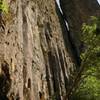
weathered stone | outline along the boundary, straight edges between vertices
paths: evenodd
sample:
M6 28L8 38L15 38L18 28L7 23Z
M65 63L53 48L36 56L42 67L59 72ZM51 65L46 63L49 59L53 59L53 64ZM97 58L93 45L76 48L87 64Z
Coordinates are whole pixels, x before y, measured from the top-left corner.
M2 28L2 23L0 23L0 76L0 80L3 78L3 80L7 77L9 77L5 81L5 82L7 86L7 91L2 97L2 98L6 98L4 100L51 100L55 98L57 100L67 100L66 94L70 88L73 81L73 75L74 75L76 71L76 66L75 68L77 58L75 58L73 53L71 41L69 38L69 33L68 31L65 23L55 1L53 0L9 0L9 14L6 16L7 20L2 20L2 22L6 22L4 23ZM7 72L8 74L1 69L3 66L2 67L2 62L6 62L7 66ZM1 99L1 94L2 90L0 90L0 100L4 99ZM2 88L5 87L0 85L1 89ZM2 77L1 76L4 75L4 78ZM3 74L1 73L4 72Z
M1 35L0 36L0 60L6 61L7 62L9 66L9 70L11 81L11 86L9 91L8 94L4 94L11 100L15 99L18 100L48 100L52 99L51 100L55 97L58 100L63 100L63 99L66 95L67 89L67 85L69 80L69 76L73 70L74 62L70 47L70 44L68 40L67 32L66 27L60 13L55 1L51 0L47 1L43 0L16 0L12 1L13 0L9 1L10 13L9 11L10 19L6 21L5 26L4 32L0 31Z

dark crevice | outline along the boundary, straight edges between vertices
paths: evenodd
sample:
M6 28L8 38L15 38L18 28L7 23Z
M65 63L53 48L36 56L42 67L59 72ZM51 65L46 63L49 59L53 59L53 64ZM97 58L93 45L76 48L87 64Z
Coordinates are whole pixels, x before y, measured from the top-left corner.
M49 69L48 70L49 66L45 65L46 67L46 76L47 84L50 97L52 95L51 91L52 87L51 88L50 80Z
M9 65L5 60L3 63L2 61L1 67L0 80L0 100L9 100L7 96L8 93L10 89L11 85L11 81L9 71Z
M66 75L65 68L66 66L67 68L67 64L65 67L64 63L65 63L63 58L61 50L58 48L58 50L60 61L63 74L65 83L66 93L68 90L67 91L68 87L67 88L68 84L68 79Z
M53 54L51 51L49 52L48 53L49 65L50 65L51 75L54 75L52 76L53 80L52 78L53 82L54 94L54 95L56 99L57 100L61 100L60 95L60 88L59 85L60 87L59 80L59 72L61 72L57 70L59 70L59 67L58 62L60 61L57 61L57 57L54 52Z
M52 34L52 31L50 25L50 23L48 22L46 23L45 24L45 34L47 42L49 43L50 39L51 41L52 36L51 32Z
M42 98L42 94L39 90L39 94L40 100Z
M28 82L28 88L31 89L31 79L29 77Z
M56 73L55 71L55 73L53 72L57 69L55 69L56 65L55 63L55 59L54 54L53 56L51 51L49 51L48 54L48 58L50 67L51 75L53 75L52 79L53 77L53 82L54 92L56 92L56 83L58 83L56 79L55 81L55 79L56 75L55 77Z
M63 35L62 33L64 39L66 48L70 48L71 51L75 60L77 66L80 66L81 62L80 56L77 50L75 43L74 44L73 40L71 36L70 29L67 28L66 23L67 22L68 22L65 16L63 16L65 15L61 13L58 6L56 2L55 1L56 5L56 11L59 18L60 23L62 31ZM67 42L68 44L68 41L70 45L68 46Z
M1 29L5 31L5 22L3 18L3 13L1 8L0 11L0 28L3 28Z
M45 100L44 97L44 92L40 92L39 90L39 94L40 100Z
M15 100L20 100L19 94L18 92L15 98Z

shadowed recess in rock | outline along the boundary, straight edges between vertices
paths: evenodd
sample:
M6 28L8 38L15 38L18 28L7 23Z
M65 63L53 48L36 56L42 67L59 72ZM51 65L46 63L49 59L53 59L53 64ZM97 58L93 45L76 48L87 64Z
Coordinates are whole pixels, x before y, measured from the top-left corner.
M11 85L11 81L9 71L9 64L5 61L3 61L1 65L0 71L1 69L0 76L0 100L9 100L7 96L8 93L10 89Z

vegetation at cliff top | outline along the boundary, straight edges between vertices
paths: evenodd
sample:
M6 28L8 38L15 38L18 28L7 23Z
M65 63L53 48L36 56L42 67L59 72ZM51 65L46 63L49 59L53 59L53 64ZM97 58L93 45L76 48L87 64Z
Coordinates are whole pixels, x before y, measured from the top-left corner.
M7 13L8 13L8 5L6 0L0 0L0 12Z
M73 91L72 100L100 100L100 18L92 17L90 22L88 23L90 24L83 24L83 29L82 27L83 32L82 36L82 40L84 43L84 45L85 51L81 54L82 64L80 69L82 70L81 73L80 84L78 84L78 87L76 91L74 93Z

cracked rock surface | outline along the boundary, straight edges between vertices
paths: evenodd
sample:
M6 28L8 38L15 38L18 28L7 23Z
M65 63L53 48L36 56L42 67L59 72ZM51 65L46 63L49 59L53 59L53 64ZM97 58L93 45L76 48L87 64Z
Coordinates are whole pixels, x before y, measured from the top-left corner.
M9 6L9 11L8 15L2 15L0 19L0 100L53 100L54 98L57 100L67 100L66 95L71 86L73 82L74 75L76 71L76 66L75 68L77 58L73 55L72 45L69 40L69 33L67 29L64 21L56 3L54 0L9 0L8 4Z

